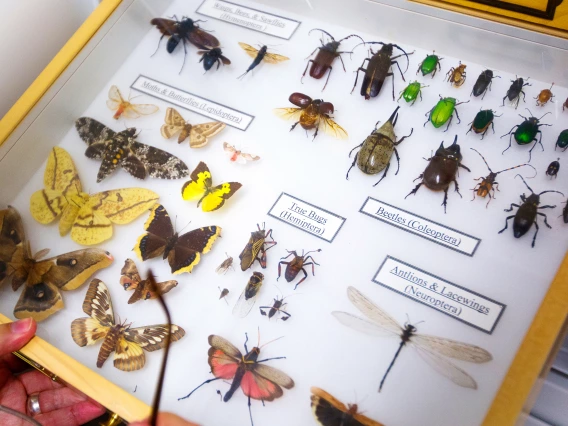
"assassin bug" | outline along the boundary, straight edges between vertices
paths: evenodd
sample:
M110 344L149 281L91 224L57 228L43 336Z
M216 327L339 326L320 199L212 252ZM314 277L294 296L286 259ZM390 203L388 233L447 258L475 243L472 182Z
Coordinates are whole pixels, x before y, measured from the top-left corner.
M272 238L272 228L266 232L264 231L265 225L263 222L263 229L260 228L259 224L257 224L258 231L252 231L248 242L242 252L240 253L239 258L241 261L241 270L244 271L251 267L255 260L257 260L262 268L266 269L266 251L278 243ZM270 237L272 241L266 241Z
M281 321L287 321L292 315L282 309L288 304L283 302L286 297L278 298L278 295L274 300L274 301L272 306L263 306L259 307L260 313L264 316L268 316L269 320L275 315L279 312L281 313ZM264 310L268 309L268 315Z
M531 165L526 163L495 172L492 171L487 162L481 153L479 153L475 148L469 148L480 155L487 167L490 173L485 177L480 177L474 180L478 181L481 180L481 182L477 183L473 189L473 196L472 201L474 200L476 195L483 198L489 195L489 199L486 205L486 209L492 198L495 198L495 190L499 191L498 184L495 180L498 174L507 171L518 168L524 166L528 166L535 170L535 176L530 178L534 178L536 175L536 169Z
M308 265L312 265L312 273L315 277L315 265L321 266L311 257L313 256L308 256L309 253L317 252L321 252L321 248L316 250L310 251L304 254L304 250L302 250L302 255L298 255L296 251L291 251L287 250L289 254L281 259L278 265L278 276L277 281L281 275L281 265L286 265L285 274L285 278L287 282L292 282L297 276L300 271L304 272L304 277L296 284L295 289L308 277L308 275L304 267ZM291 256L293 256L292 260L288 262L283 261ZM310 263L306 261L311 260Z
M536 141L529 151L529 162L530 162L533 149L539 144L540 144L544 152L544 148L541 142L542 136L542 132L538 129L542 126L553 126L550 124L540 124L540 120L550 112L546 113L538 119L532 115L532 113L527 107L527 111L531 114L531 117L527 118L519 114L519 116L525 120L519 125L515 125L508 133L500 137L502 138L510 134L510 142L507 148L502 153L506 152L511 147L513 135L518 145L525 145L529 144L533 141ZM537 135L540 134L540 137L537 142Z

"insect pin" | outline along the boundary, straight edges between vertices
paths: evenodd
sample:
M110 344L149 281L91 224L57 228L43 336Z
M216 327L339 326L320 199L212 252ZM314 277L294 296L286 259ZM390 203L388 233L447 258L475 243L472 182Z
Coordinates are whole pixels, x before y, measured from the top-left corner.
M533 117L531 112L527 107L527 111L532 115L528 118L518 114L524 120L520 125L516 125L506 134L500 137L502 138L510 134L510 141L508 146L502 153L502 154L511 148L513 136L518 145L527 145L534 141L534 145L529 150L529 163L532 155L532 151L539 143L544 151L544 148L541 141L542 137L542 132L540 131L540 127L545 126L553 126L550 124L540 124L540 120L550 112L545 114L539 118ZM540 137L537 141L537 137L540 133Z
M257 49L252 46L245 43L239 42L239 46L250 56L254 59L252 63L243 74L236 78L240 79L251 71L263 61L267 63L274 64L285 61L289 60L289 58L282 55L267 52L268 48L265 44L259 49Z
M225 253L227 257L215 270L217 274L226 274L226 273L230 267L234 270L233 263L233 257L230 256L226 253Z
M222 299L224 299L228 306L228 302L226 298L226 297L229 293L229 290L226 288L221 289L219 286L218 288L220 292L220 295L219 300Z
M272 235L272 229L265 231L265 223L261 229L258 223L257 225L257 231L253 231L244 249L239 255L241 270L244 271L250 268L255 261L259 262L261 268L266 269L267 259L266 252L275 245L277 244ZM267 241L268 237L272 240Z
M554 85L554 83L553 82L550 88L551 89L544 89L533 99L536 99L536 105L539 106L543 106L549 101L553 103L554 103L552 99L554 96L551 90Z
M478 97L481 95L483 95L481 99L483 99L487 91L487 90L491 91L492 79L497 78L502 78L499 76L494 76L492 70L487 69L483 71L478 77L470 95L471 96Z
M134 119L138 118L142 115L149 115L158 111L160 107L150 104L142 104L132 103L131 100L135 98L130 97L126 101L122 96L120 91L116 85L112 85L109 90L108 97L109 98L106 102L107 106L110 110L115 111L113 118L117 120L122 116L129 119Z
M492 198L495 198L495 190L499 191L498 184L495 179L496 179L497 175L503 172L518 168L524 166L528 166L532 168L535 172L535 176L531 177L532 178L536 177L537 172L535 168L531 165L526 163L495 172L492 171L488 164L483 155L473 148L469 148L480 155L487 167L490 173L485 177L480 177L473 180L477 181L481 180L481 182L477 183L473 189L473 197L471 201L474 200L476 195L482 198L489 196L489 199L486 205L486 209Z
M255 271L251 276L234 307L232 313L239 318L244 318L249 314L257 299L264 280L264 274Z
M446 81L450 82L454 87L459 87L465 83L466 78L466 74L465 70L467 66L460 61L458 67L454 67L450 68L450 69L446 75L447 77Z
M505 104L505 99L508 99L511 104L515 103L515 109L517 109L520 101L520 95L523 94L523 102L525 102L525 94L522 89L526 86L531 86L531 84L524 82L523 78L516 78L516 80L511 80L512 83L506 94L503 99L503 107ZM528 82L528 77L527 80Z
M555 177L556 178L560 168L559 157L556 161L552 161L549 165L546 171L546 175L552 178L553 177Z
M294 286L294 291L308 276L304 266L311 265L312 267L312 275L315 276L315 265L320 266L309 253L317 252L321 252L321 248L316 250L310 251L304 254L304 250L302 250L302 255L298 255L296 251L291 251L287 250L289 254L281 259L278 265L278 276L277 281L281 275L281 265L286 265L285 274L285 278L287 282L292 282L302 270L304 277ZM288 262L284 261L288 257L293 256L292 260Z

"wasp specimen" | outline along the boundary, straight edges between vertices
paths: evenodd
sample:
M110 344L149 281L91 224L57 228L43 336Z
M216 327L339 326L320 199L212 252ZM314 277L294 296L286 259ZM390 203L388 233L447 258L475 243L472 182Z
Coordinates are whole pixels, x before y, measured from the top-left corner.
M243 77L251 71L263 61L267 63L274 64L288 60L290 59L285 56L273 53L267 52L268 48L265 44L259 49L257 49L252 46L245 43L239 42L239 46L250 56L254 59L252 63L242 75L238 77L239 79Z
M315 276L315 265L320 266L309 253L317 252L321 252L321 248L316 250L310 251L304 254L304 250L302 250L302 255L298 255L296 251L288 251L288 255L282 258L278 265L278 276L277 281L281 275L281 265L286 265L285 274L285 278L287 282L292 282L302 270L304 277L296 284L295 289L308 277L308 275L304 267L308 265L312 265L312 275ZM284 261L288 257L293 256L292 260L288 262Z
M225 253L227 257L216 269L215 271L219 274L226 274L229 268L235 269L233 267L233 258L226 253Z
M450 82L454 87L459 87L465 83L466 78L466 74L465 70L467 66L460 61L458 67L454 68L454 67L450 68L450 69L446 75L447 77L446 81Z
M206 72L212 68L215 63L217 63L217 71L221 64L226 65L230 65L231 61L227 58L223 56L221 48L217 47L213 48L208 48L202 45L201 48L197 53L202 56L199 62L203 62L203 66Z
M543 106L549 101L553 103L552 98L554 98L554 96L551 90L554 85L554 83L553 82L550 88L551 89L544 89L533 99L536 99L536 105L539 106Z
M248 242L242 252L240 253L239 258L241 261L241 270L244 271L251 267L255 260L259 262L261 268L266 269L266 263L267 259L266 252L275 245L278 243L272 238L272 229L265 232L264 223L262 230L258 224L257 225L258 230L252 232ZM271 241L266 241L270 237Z

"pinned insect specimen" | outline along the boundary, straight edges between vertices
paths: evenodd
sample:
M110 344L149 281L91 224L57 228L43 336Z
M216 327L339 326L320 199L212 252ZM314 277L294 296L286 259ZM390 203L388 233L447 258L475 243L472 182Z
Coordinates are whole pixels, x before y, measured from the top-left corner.
M157 257L167 258L172 274L191 273L193 268L201 261L201 254L209 253L213 244L220 235L222 229L217 226L211 226L199 228L181 235L174 231L169 215L162 205L156 204L152 209L149 217L144 226L146 232L139 237L133 250L142 261Z
M262 228L257 223L257 231L252 231L248 242L243 250L239 255L241 270L244 271L251 267L254 261L258 261L262 269L266 269L266 265L267 259L266 252L277 244L272 235L272 229L265 231L265 227L264 223ZM271 240L267 241L270 236Z
M321 45L315 49L308 57L309 59L317 50L318 52L315 58L309 60L302 75L301 82L302 81L311 63L309 75L313 78L317 79L321 79L329 69L327 78L322 91L325 90L332 70L332 65L336 57L339 57L341 61L344 71L346 71L341 54L346 53L353 53L346 51L338 51L339 47L342 41L352 37L358 37L363 43L364 41L360 36L353 34L347 36L337 41L334 38L331 34L321 29L311 29L308 35L313 31L322 31ZM327 35L331 40L325 44L323 34Z
M536 105L539 106L543 106L549 101L553 103L552 98L554 98L554 96L551 90L554 85L554 83L553 82L550 88L551 89L544 89L540 92L538 96L533 99L536 99Z
M400 158L396 148L403 140L412 135L413 131L412 128L410 134L401 138L400 140L396 141L396 136L394 130L398 117L397 111L401 107L397 107L385 124L377 129L378 122L376 123L374 131L359 145L354 148L350 151L349 158L355 149L360 148L355 157L346 175L347 180L350 171L356 164L363 173L370 175L376 174L384 170L383 177L373 185L375 186L382 181L388 171L393 152L395 153L397 161L397 170L395 174L398 174L399 168Z
M218 288L220 292L219 300L221 299L225 300L228 306L228 302L226 298L226 297L229 293L229 290L226 288L221 289L219 286Z
M247 283L245 287L234 307L232 313L236 316L240 318L244 318L249 314L257 299L264 280L264 275L259 272L253 272Z
M270 342L253 348L250 352L247 347L248 334L244 344L245 356L233 345L225 339L216 335L209 335L208 340L210 347L208 354L208 363L215 378L207 380L193 390L187 395L177 400L189 398L199 387L217 380L232 380L230 388L223 397L223 402L228 402L239 387L248 398L248 404L251 426L253 425L250 398L263 401L271 401L282 396L283 392L282 388L289 389L294 388L294 381L282 371L261 363L272 360L285 359L285 357L275 357L262 360L258 360L260 350Z
M217 122L211 122L192 125L184 119L178 111L170 107L166 109L165 123L161 128L161 133L164 138L169 139L179 133L178 139L178 143L182 143L185 139L189 139L189 144L191 148L201 148L208 144L210 138L222 131L227 126L223 123Z
M546 173L547 176L556 178L560 168L559 157L556 161L552 161L547 168Z
M440 61L444 59L439 57L433 53L432 55L427 55L425 59L421 62L416 73L417 75L420 71L424 77L426 74L432 74L432 78L436 75L437 70L441 70Z
M71 325L72 337L76 344L82 347L97 343L100 339L104 339L97 360L97 367L101 368L110 355L114 351L114 367L123 371L134 371L143 368L145 364L144 350L151 352L165 347L169 341L174 342L180 339L185 335L185 331L179 326L171 324L171 333L168 338L169 325L165 324L133 328L127 323L116 324L110 294L105 284L97 279L92 279L83 304L83 311L90 317L75 319Z
M233 258L226 253L225 253L227 257L216 269L215 271L219 274L226 274L229 268L235 269L233 267Z
M492 79L497 78L502 78L499 76L494 76L492 70L487 69L482 72L479 76L475 83L471 93L473 96L478 97L483 94L482 99L483 99L488 89L491 90Z
M568 224L568 200L565 204L565 205L562 212L563 222L566 224Z
M272 306L263 306L259 307L260 313L264 316L268 316L269 321L273 317L278 313L282 314L280 318L282 321L287 321L292 315L282 309L288 304L283 302L286 297L278 298L278 295L274 300L274 301ZM268 313L264 311L268 309Z
M566 129L561 132L558 137L555 146L555 151L557 147L563 149L562 153L568 149L568 129Z
M532 154L532 150L539 144L540 144L544 152L544 148L541 141L542 137L542 133L540 130L540 126L553 126L550 124L540 124L540 120L550 112L545 114L539 118L534 117L527 107L527 111L531 114L531 117L527 118L519 114L519 116L525 120L520 125L516 125L506 134L500 137L502 138L510 134L510 141L508 146L502 153L506 152L511 146L513 136L518 145L527 145L534 141L534 145L529 149L529 158L528 162L530 162ZM536 139L538 134L540 134L540 138Z
M565 102L563 104L563 112L565 108L568 108L568 97Z
M457 136L456 134L453 144L446 148L443 145L443 140L433 157L426 160L429 162L423 173L416 179L421 181L405 198L412 194L415 194L423 183L428 188L434 191L444 191L444 199L442 204L444 207L444 214L446 210L449 186L451 182L454 182L456 192L461 196L456 179L459 167L471 172L471 170L461 163L462 157L460 147L457 143Z
M551 228L547 221L547 216L537 210L542 209L549 208L553 209L557 206L547 205L539 207L540 203L540 196L546 193L558 193L564 196L562 192L554 190L546 190L537 194L530 188L521 175L517 174L515 177L520 177L527 188L532 192L527 198L524 193L520 196L522 203L520 206L517 204L511 203L510 208L503 211L507 212L511 212L514 206L518 208L515 214L507 217L505 227L497 233L501 234L508 228L508 223L509 219L513 218L513 234L515 238L519 238L527 233L534 223L536 230L532 240L532 246L534 249L537 233L538 235L539 227L537 221L537 215L544 216L544 223L550 230Z
M421 85L417 80L413 82L409 83L407 87L401 92L397 102L402 98L408 103L412 101L411 106L416 102L418 96L420 96L420 100L422 101L422 97L421 92L422 89L430 86Z
M346 406L330 394L322 389L315 387L311 387L311 405L313 414L318 424L322 426L384 426L384 425L369 418L358 412L358 408L357 404L349 404Z
M454 67L450 68L450 69L446 75L446 81L450 82L454 87L459 87L465 83L466 78L466 74L465 70L467 66L460 61L458 67Z
M166 293L178 285L178 281L172 280L152 284L150 280L143 280L141 277L133 260L127 259L121 271L121 276L120 283L125 291L134 290L134 292L130 298L128 304L134 303L140 300L154 299L158 298L158 293L162 294ZM156 286L153 289L152 286Z
M114 172L117 167L121 167L135 178L144 179L148 176L155 178L168 179L178 179L187 176L189 171L185 163L177 157L165 151L136 141L136 128L130 128L116 133L96 120L86 117L81 117L74 123L81 139L89 145L84 155L91 159L102 160L97 177L97 182L101 182L105 178Z
M282 118L298 120L291 127L290 132L299 124L306 130L315 129L313 140L317 135L321 126L322 130L331 136L342 139L347 138L347 132L332 119L329 115L334 113L334 107L332 103L326 102L321 99L312 100L309 96L296 92L290 95L289 100L292 104L296 105L300 108L278 108L273 111Z
M252 154L244 153L226 142L224 141L223 146L225 153L229 158L231 162L236 162L240 164L245 164L249 161L258 161L261 157Z
M107 104L108 108L113 111L116 111L113 118L118 120L123 114L125 118L134 119L138 118L142 115L149 115L158 111L160 107L150 104L137 104L129 102L133 99L129 97L128 101L124 100L117 86L113 85L109 90Z
M203 62L203 66L206 72L212 68L215 63L217 63L217 71L221 64L226 65L230 65L231 61L223 55L222 50L218 47L212 48L208 48L202 45L201 49L197 53L202 56L199 62Z
M424 115L428 116L428 118L424 124L424 128L429 121L430 121L435 128L439 128L447 122L448 124L445 130L446 132L448 130L452 120L454 111L458 120L458 125L461 121L457 111L456 106L462 104L470 102L468 101L456 103L456 98L449 97L443 98L440 94L440 99L436 105L428 112Z
M522 89L526 86L531 86L531 84L524 82L523 78L516 78L516 80L511 80L512 83L506 94L503 99L503 107L505 104L505 99L508 99L511 104L515 103L515 109L517 109L520 101L520 95L523 94L523 100L525 103L525 94Z
M477 382L463 370L452 363L446 357L474 363L484 363L492 360L492 355L484 349L473 345L440 337L418 334L415 326L407 322L402 328L396 320L353 287L349 286L347 292L348 297L351 302L366 318L359 317L346 312L332 312L333 316L343 324L356 330L374 336L388 334L392 336L397 336L401 339L399 347L381 381L379 387L379 393L402 348L406 345L414 347L423 360L437 372L460 386L477 390Z
M281 265L286 265L285 274L285 278L287 282L292 282L301 270L305 276L296 284L295 289L308 277L308 275L304 267L308 265L312 265L312 275L315 276L315 265L321 266L311 257L313 256L308 256L309 253L317 252L321 252L321 248L316 250L310 251L304 254L304 250L302 250L302 255L298 255L296 251L291 251L287 250L289 254L281 259L278 265L278 276L277 281L281 275ZM289 257L293 256L292 260L288 262L283 261Z
M398 63L395 59L405 55L407 66L405 72L407 71L409 62L407 53L396 44L386 44L382 42L365 42L361 44L378 44L382 45L381 49L375 53L370 47L369 51L372 57L365 58L361 66L356 71L356 79L351 93L356 88L360 70L365 73L361 88L360 93L367 101L371 97L376 97L380 92L385 80L387 76L392 76L392 97L394 102L395 97L394 92L394 74L391 69L392 65L396 64L403 80L406 81ZM397 56L393 56L393 47L404 53ZM365 61L368 61L367 68L364 69Z
M212 185L212 175L207 166L204 162L200 162L190 176L191 180L187 182L183 185L181 193L183 199L189 201L194 200L198 200L197 207L201 206L203 212L210 212L218 209L222 207L227 199L231 198L243 185L237 182L226 182L214 187Z
M267 63L274 64L289 60L289 58L285 56L273 53L267 52L268 48L265 44L259 49L257 49L252 46L245 43L239 42L239 45L250 57L254 58L252 63L242 75L238 77L239 79L243 77L251 71L263 61Z
M493 122L495 117L500 117L503 115L496 115L493 110L480 110L476 115L473 121L469 124L470 128L466 134L473 130L477 134L482 134L481 141L483 139L489 128L490 125L495 134L494 126Z
M495 180L498 174L507 171L521 167L526 166L532 167L536 174L530 178L536 177L537 172L535 168L529 164L523 164L501 170L497 172L493 172L489 166L483 155L473 148L469 148L480 155L487 167L490 173L485 177L480 177L473 180L479 181L472 190L473 192L473 196L472 201L474 200L476 195L482 198L489 196L489 199L486 205L486 209L492 198L495 198L495 189L499 192L498 184Z

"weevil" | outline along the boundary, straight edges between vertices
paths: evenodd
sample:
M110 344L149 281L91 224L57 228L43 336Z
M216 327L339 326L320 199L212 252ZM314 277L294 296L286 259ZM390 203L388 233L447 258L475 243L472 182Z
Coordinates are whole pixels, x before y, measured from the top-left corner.
M450 125L453 118L454 111L458 120L458 124L461 123L459 115L455 107L458 105L470 102L468 101L456 103L456 99L451 97L443 98L440 94L440 99L438 102L430 111L425 114L428 118L424 124L424 128L429 121L430 121L436 129L448 122L448 124L445 131L447 131Z
M525 166L529 166L535 170L535 176L530 178L535 178L537 172L535 168L529 164L523 164L501 170L497 172L493 172L492 170L483 156L483 155L473 148L469 148L480 155L487 167L490 173L485 177L480 177L473 180L479 181L472 190L473 192L473 197L471 201L474 200L476 195L482 198L489 196L489 199L486 205L486 209L488 205L492 198L495 198L495 190L499 191L498 184L495 180L498 174L521 167Z
M515 125L508 133L500 137L502 138L510 134L510 141L509 145L502 153L502 154L511 147L513 135L518 145L525 145L529 144L533 141L536 141L529 151L529 163L532 155L532 151L539 143L544 151L544 148L541 142L542 136L542 132L538 129L542 126L553 126L549 124L540 124L540 120L550 112L547 113L538 119L532 115L531 111L527 107L527 111L531 114L531 117L527 118L519 114L519 115L524 121L519 125ZM540 134L540 137L537 142L537 135Z
M562 131L559 135L555 145L555 151L557 147L559 148L563 148L562 152L566 151L567 148L568 150L568 129Z
M422 180L405 198L412 194L415 195L418 190L423 184L428 188L434 191L444 191L444 197L442 205L444 208L444 214L446 210L449 186L451 182L454 182L456 192L461 196L456 178L457 176L459 167L471 172L469 168L462 164L462 156L460 151L460 147L457 143L458 136L456 134L453 144L445 148L442 141L434 156L425 160L429 162L423 173L413 181Z
M384 170L382 177L374 186L381 182L387 174L392 156L394 151L397 161L397 170L395 175L399 174L400 158L396 148L404 139L412 135L413 128L408 136L403 136L400 140L396 141L396 137L394 130L398 117L398 111L400 107L397 107L391 115L387 122L377 129L378 121L373 132L360 145L353 148L350 152L349 157L351 157L352 152L358 148L360 148L355 157L346 175L347 180L350 171L356 164L363 173L370 175L376 174Z
M493 122L495 117L500 117L503 115L496 115L493 110L480 110L476 115L473 121L469 124L470 128L466 134L473 130L477 134L482 134L482 141L490 126L495 134L494 126Z
M276 297L274 301L272 306L263 306L259 307L260 313L264 316L268 316L269 321L274 315L279 312L281 313L281 317L280 317L282 321L287 321L292 315L282 309L288 304L283 302L285 297L280 298ZM264 310L268 309L268 315Z
M525 94L522 89L526 86L532 86L527 82L526 84L522 78L516 78L516 80L511 80L512 83L506 94L503 99L502 107L505 105L505 99L508 99L512 104L516 100L515 110L517 109L520 101L520 94L524 95L523 96L523 102L525 102ZM528 82L528 77L527 80Z
M547 176L556 178L560 168L559 157L556 161L552 161L547 168L546 173Z
M562 192L554 190L546 190L537 194L530 188L521 175L517 174L515 177L520 177L527 188L532 192L527 198L524 193L520 197L523 204L519 205L511 202L510 208L503 210L506 212L511 212L514 206L518 208L515 214L507 217L505 227L497 233L501 234L508 228L508 221L513 217L513 234L515 238L519 238L527 233L534 223L536 230L533 238L531 247L535 247L535 242L539 229L537 221L537 215L543 216L545 225L551 229L551 227L547 221L547 217L544 213L538 212L539 209L554 208L557 206L547 205L539 207L540 203L540 196L546 193L558 193L564 196Z
M422 72L422 76L432 73L432 78L436 75L437 70L441 70L440 61L444 59L434 54L434 51L432 55L427 55L425 59L421 62L416 73Z
M465 83L466 78L466 74L465 70L467 66L460 61L458 67L454 68L454 67L450 68L450 69L446 75L447 77L446 81L450 82L454 87L459 87Z
M313 258L312 256L308 256L309 253L317 252L321 252L321 249L306 252L305 255L302 249L302 255L298 255L296 251L291 251L287 250L289 254L281 259L278 265L278 276L277 281L281 275L281 265L286 265L285 274L285 278L287 282L292 282L297 276L300 271L304 272L304 276L295 286L295 290L308 276L308 275L304 267L308 265L312 265L312 275L315 276L315 265L319 265ZM288 262L284 261L288 257L293 256L292 260Z
M500 76L494 76L492 70L487 69L480 74L475 83L471 93L475 97L482 95L482 100L487 92L487 90L491 90L492 79L496 78L500 78Z
M407 87L401 92L397 102L402 98L408 103L411 102L413 106L416 101L419 95L422 102L421 90L429 86L422 85L417 81L409 83Z
M321 40L321 46L317 47L306 59L310 58L317 50L318 52L314 59L309 59L301 79L302 81L311 63L309 74L312 78L321 79L329 69L327 78L322 91L325 90L332 70L332 64L338 56L340 58L344 71L346 71L341 54L346 53L353 53L351 52L343 52L338 50L342 41L352 37L358 37L363 43L364 41L360 36L353 34L347 36L337 41L334 38L331 34L321 29L316 28L309 31L308 36L313 31L320 31L328 36L332 40L329 42L324 44L323 34Z
M252 231L248 242L239 256L241 263L241 270L244 271L251 267L255 260L259 262L261 268L266 269L266 262L267 260L266 251L278 243L272 238L272 229L265 232L265 227L264 223L262 228L257 224L258 231ZM272 241L266 241L270 237Z
M215 63L217 63L217 70L223 62L223 65L230 65L231 61L223 55L222 50L218 47L212 48L208 48L202 45L201 49L197 53L202 56L199 62L203 62L203 66L206 72L212 68Z
M405 55L407 62L406 72L409 64L408 55L402 48L395 44L388 44L381 42L365 42L362 44L379 44L383 47L375 53L370 47L369 51L372 56L365 58L361 66L356 71L356 79L351 94L357 85L359 73L361 71L365 72L361 88L360 93L367 100L378 95L387 76L392 76L392 96L394 101L395 97L394 90L394 74L391 70L393 64L396 64L403 80L406 81L398 63L395 59ZM404 53L397 56L393 56L393 47ZM365 61L368 61L367 68L364 69Z
M554 83L553 82L550 88L551 89L544 89L533 99L536 99L536 105L539 106L543 106L549 101L553 103L554 103L552 99L554 96L551 90L554 85Z

